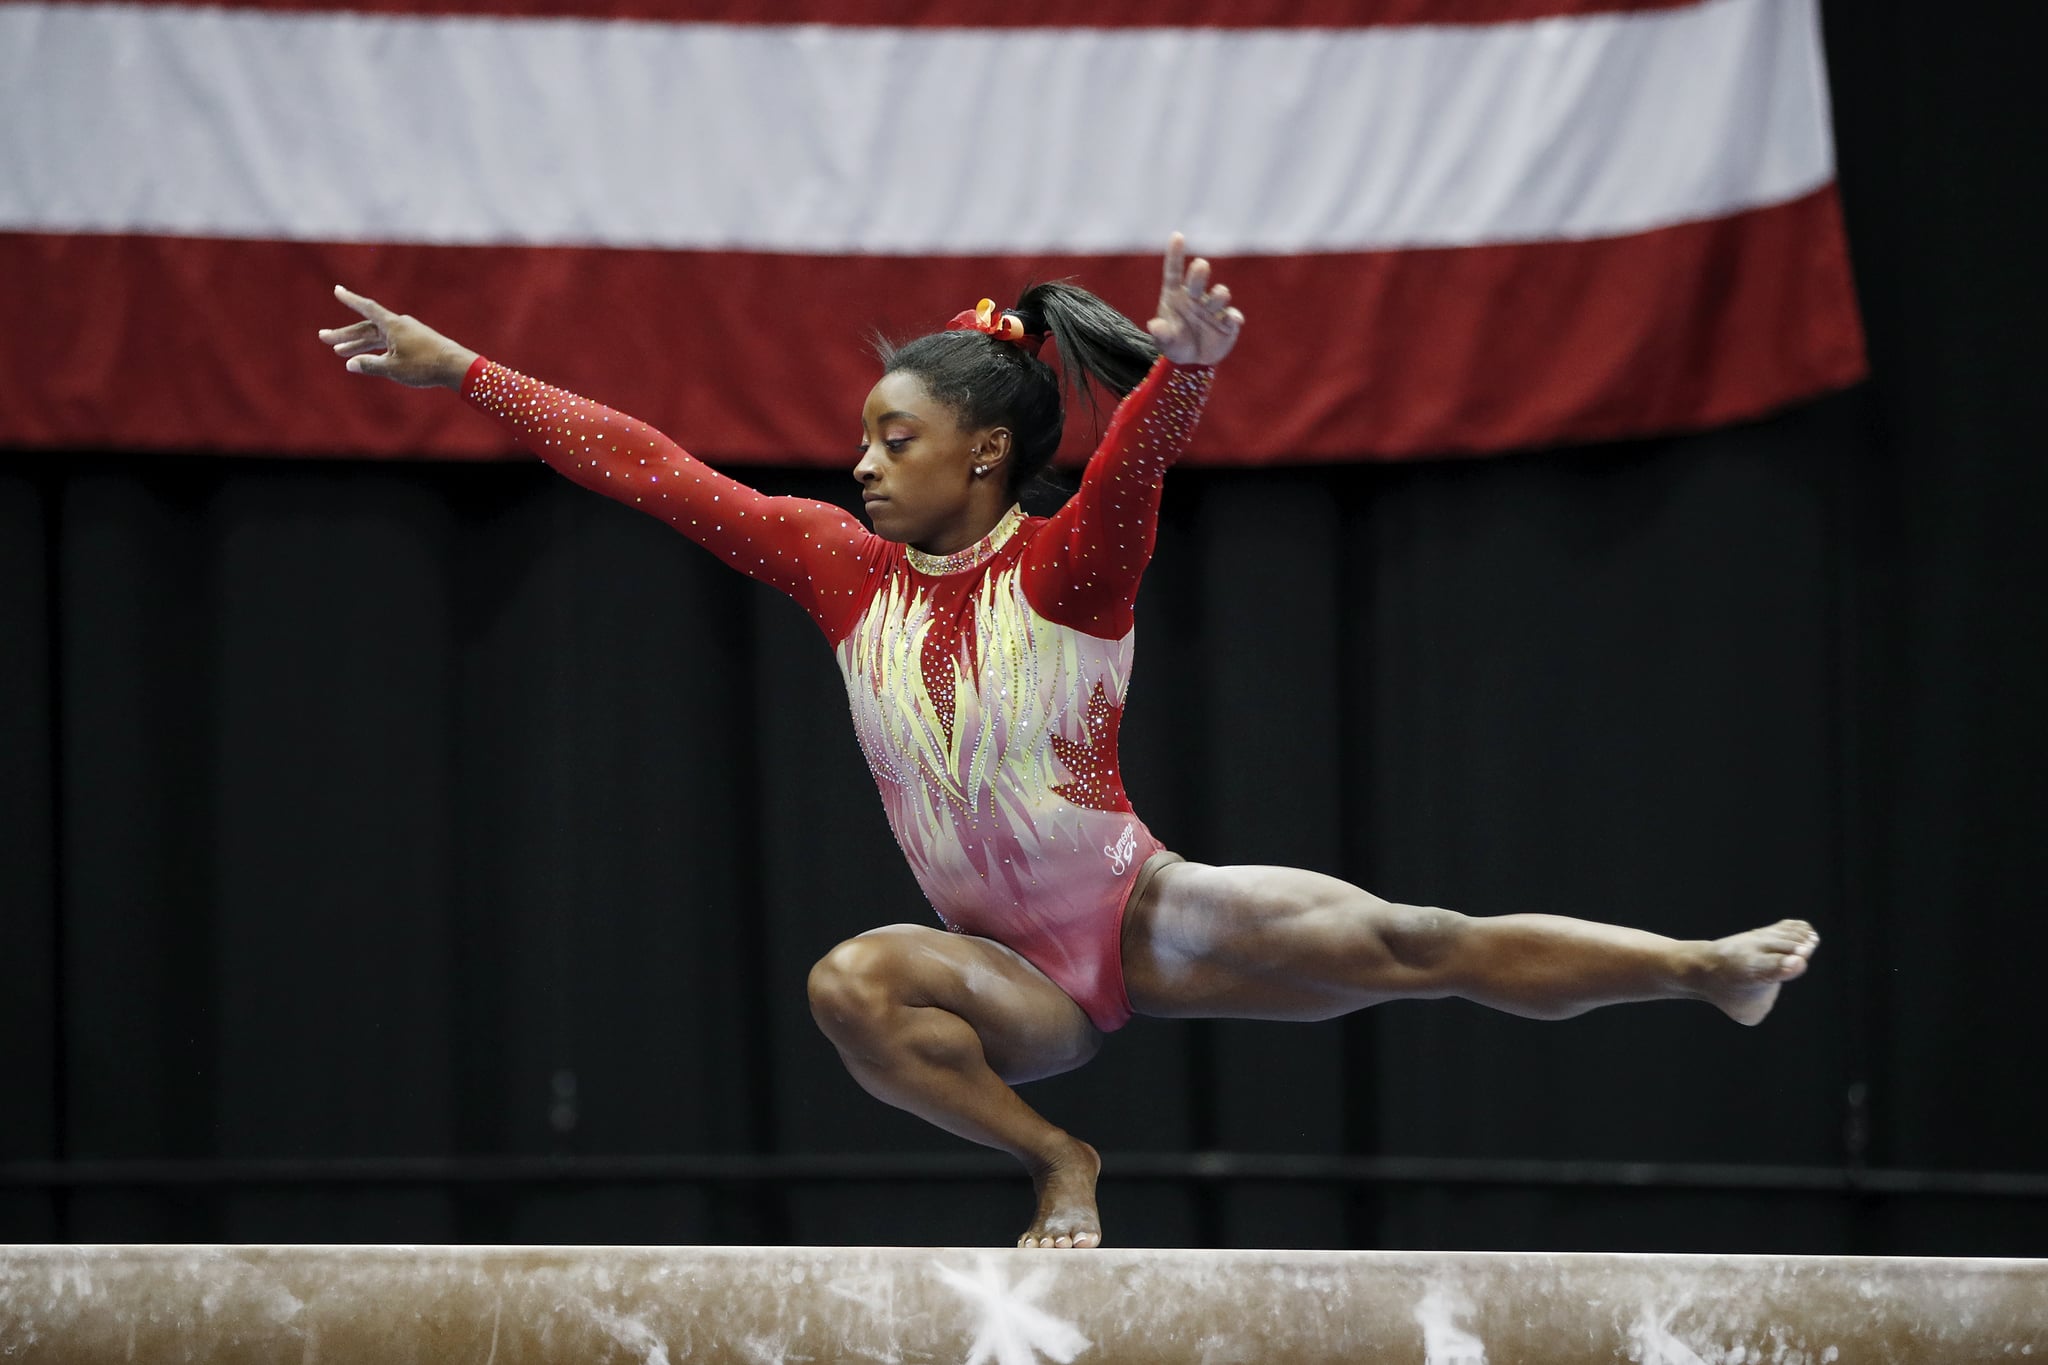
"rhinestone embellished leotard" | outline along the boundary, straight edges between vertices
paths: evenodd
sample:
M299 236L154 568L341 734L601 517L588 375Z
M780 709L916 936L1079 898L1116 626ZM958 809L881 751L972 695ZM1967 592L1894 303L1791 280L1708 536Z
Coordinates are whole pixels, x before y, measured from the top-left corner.
M1130 1019L1120 960L1121 915L1140 867L1161 846L1134 814L1120 780L1116 742L1132 655L1134 597L1151 554L1164 472L1193 432L1213 371L1161 361L1119 407L1074 496L1051 518L1030 518L1014 507L979 544L941 558L874 536L842 508L806 499L766 496L714 471L640 421L480 358L466 376L462 393L572 480L660 517L740 570L803 604L831 642L844 677L855 728L897 838L923 890L948 928L997 940L1035 964L1108 1032Z

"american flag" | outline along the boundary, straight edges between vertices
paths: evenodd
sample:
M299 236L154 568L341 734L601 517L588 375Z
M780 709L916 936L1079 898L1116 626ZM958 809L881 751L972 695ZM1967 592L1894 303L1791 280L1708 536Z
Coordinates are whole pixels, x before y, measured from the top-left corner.
M1042 0L1028 5L969 0L528 0L326 4L0 4L0 271L12 307L0 337L0 445L307 455L491 457L509 453L499 432L462 408L345 376L313 331L343 321L328 290L341 281L519 368L643 416L714 462L845 465L874 366L867 339L929 331L985 295L1005 304L1032 280L1073 276L1143 321L1157 292L1159 251L1174 228L1216 262L1249 318L1191 458L1249 464L1478 454L1687 428L1746 418L1860 378L1865 362L1837 196L1817 0Z

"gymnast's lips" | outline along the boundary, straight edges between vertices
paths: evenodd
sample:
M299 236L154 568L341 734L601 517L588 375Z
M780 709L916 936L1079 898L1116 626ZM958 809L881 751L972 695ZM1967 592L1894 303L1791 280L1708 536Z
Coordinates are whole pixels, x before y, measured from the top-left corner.
M868 492L863 494L863 506L870 506L879 502L887 501L886 496L876 493Z

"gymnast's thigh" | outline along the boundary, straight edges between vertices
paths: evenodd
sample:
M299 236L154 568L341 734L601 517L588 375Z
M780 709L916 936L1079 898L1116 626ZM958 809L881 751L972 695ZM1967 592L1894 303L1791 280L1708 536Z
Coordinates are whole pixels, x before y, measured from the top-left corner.
M902 923L869 931L839 945L825 961L853 959L847 964L862 972L886 974L903 1004L941 1009L964 1019L977 1034L990 1067L1007 1082L1016 1083L1059 1074L1084 1064L1100 1049L1103 1036L1079 1005L1036 967L1013 950L988 938Z
M1442 911L1395 905L1338 879L1301 869L1254 866L1216 866L1183 861L1163 868L1142 899L1126 913L1123 962L1126 987L1137 1013L1169 1017L1230 1017L1281 1020L1324 1020L1386 999L1446 994L1401 961L1388 944L1414 919L1444 915Z

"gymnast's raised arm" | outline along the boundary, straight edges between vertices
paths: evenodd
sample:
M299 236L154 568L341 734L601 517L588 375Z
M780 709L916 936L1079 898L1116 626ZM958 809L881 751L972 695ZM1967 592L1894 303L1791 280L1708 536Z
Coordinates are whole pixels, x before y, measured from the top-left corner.
M831 637L837 635L865 577L875 540L849 513L828 503L789 497L770 497L711 469L644 422L489 361L418 321L337 285L336 298L362 316L362 321L318 333L353 373L383 377L413 388L447 387L496 420L549 465L581 485L659 517L734 567L796 598Z
M1118 639L1131 630L1139 582L1152 554L1165 469L1184 451L1205 403L1214 366L1232 351L1244 320L1225 286L1211 282L1211 267L1206 259L1186 260L1183 237L1175 232L1166 251L1159 308L1147 326L1161 358L1119 406L1076 491L1026 553L1025 584L1035 607L1052 619L1099 637Z

